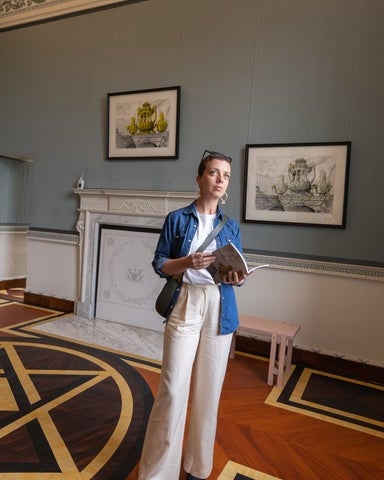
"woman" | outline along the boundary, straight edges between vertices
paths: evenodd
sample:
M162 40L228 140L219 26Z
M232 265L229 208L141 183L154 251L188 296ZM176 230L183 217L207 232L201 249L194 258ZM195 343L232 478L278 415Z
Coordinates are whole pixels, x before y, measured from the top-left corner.
M141 459L139 480L179 480L186 415L190 385L192 390L190 420L190 426L186 443L183 464L187 480L207 479L212 470L218 406L226 369L232 336L238 325L237 307L233 286L243 282L244 277L233 271L228 272L223 284L215 285L211 276L206 269L214 260L213 251L231 241L241 250L240 230L237 222L230 218L212 242L203 253L195 252L211 231L223 219L223 213L219 205L219 199L226 199L231 170L231 158L217 152L205 151L199 166L196 180L199 187L199 197L192 204L168 214L160 235L153 262L154 270L162 277L182 275L182 286L177 294L165 327L163 356L160 383L149 421Z

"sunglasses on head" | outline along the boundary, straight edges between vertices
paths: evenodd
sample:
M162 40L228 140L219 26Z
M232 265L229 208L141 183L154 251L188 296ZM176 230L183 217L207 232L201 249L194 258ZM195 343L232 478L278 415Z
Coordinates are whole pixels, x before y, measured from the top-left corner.
M205 150L204 152L201 160L204 160L208 158L215 158L220 160L224 160L230 163L232 162L232 158L231 157L215 151Z

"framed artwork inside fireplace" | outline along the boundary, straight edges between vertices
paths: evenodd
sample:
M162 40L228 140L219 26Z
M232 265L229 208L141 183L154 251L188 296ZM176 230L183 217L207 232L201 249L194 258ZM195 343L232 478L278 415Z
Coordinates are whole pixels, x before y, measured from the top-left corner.
M178 159L180 104L180 86L151 89L108 94L108 108L107 159Z
M243 222L251 222L270 223L345 228L349 165L350 159L351 142L340 142L289 144L260 144L246 145L245 154L245 165L243 203Z

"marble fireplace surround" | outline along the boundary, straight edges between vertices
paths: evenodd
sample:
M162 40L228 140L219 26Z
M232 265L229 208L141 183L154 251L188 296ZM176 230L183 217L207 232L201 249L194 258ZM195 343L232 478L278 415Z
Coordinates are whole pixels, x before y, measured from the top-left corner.
M95 304L98 250L98 244L100 225L108 225L149 228L161 228L165 217L171 210L190 204L196 197L196 192L177 192L97 189L74 189L74 193L80 196L79 215L77 225L79 236L79 294L75 306L76 314L89 319L95 317ZM249 265L264 263L269 263L271 268L281 269L379 281L384 281L384 268L375 267L358 264L316 260L252 253L245 253L245 257Z
M107 225L149 228L161 228L165 217L170 211L188 205L196 198L196 192L174 192L152 191L89 189L75 189L74 192L80 196L79 216L76 227L79 234L79 299L75 304L75 314L90 319L95 317L95 307L99 232L101 225Z

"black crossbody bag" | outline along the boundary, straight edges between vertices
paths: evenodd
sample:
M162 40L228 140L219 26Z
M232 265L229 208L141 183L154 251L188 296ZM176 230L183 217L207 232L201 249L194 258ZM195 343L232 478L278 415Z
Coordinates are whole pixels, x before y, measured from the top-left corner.
M179 274L174 276L167 279L166 283L159 294L156 300L155 307L156 310L159 315L167 319L169 307L174 294L179 285L182 281L183 274ZM195 252L203 252L207 246L211 243L228 220L228 217L224 215L222 221L213 229L200 246Z

